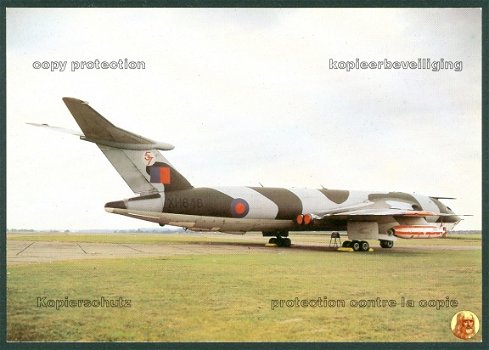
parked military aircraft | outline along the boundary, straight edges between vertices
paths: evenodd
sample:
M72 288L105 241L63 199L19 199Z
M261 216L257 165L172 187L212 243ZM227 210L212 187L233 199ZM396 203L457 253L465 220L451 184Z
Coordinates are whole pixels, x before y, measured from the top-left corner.
M196 231L216 231L241 234L251 231L259 231L266 237L271 237L269 242L285 247L290 246L289 231L327 231L346 230L349 240L343 242L343 247L351 247L355 251L369 251L369 240L379 240L381 248L392 248L396 239L437 238L444 236L462 219L439 200L447 198L397 192L366 192L330 189L318 189L255 187L207 187L195 188L158 150L167 151L174 148L171 144L157 142L117 127L102 116L82 100L65 97L64 102L83 132L72 131L43 124L29 124L69 132L79 136L82 140L95 143L137 196L127 199L105 203L105 211L156 223L162 226L167 225L178 226Z

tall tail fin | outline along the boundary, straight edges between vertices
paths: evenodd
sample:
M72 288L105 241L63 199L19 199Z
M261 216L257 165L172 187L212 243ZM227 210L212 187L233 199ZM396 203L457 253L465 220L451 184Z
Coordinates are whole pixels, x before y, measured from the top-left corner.
M171 144L159 143L117 127L110 122L88 105L88 103L74 98L64 97L63 100L67 107L82 130L84 135L79 138L95 143L100 149L132 190L135 193L143 194L188 189L193 188L187 179L178 172L158 150L170 150L174 148Z

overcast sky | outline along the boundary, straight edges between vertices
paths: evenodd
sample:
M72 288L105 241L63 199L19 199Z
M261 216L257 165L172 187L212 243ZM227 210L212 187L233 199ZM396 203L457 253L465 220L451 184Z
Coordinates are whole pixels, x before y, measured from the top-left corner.
M116 125L153 139L174 144L177 148L164 154L194 186L251 185L277 186L414 192L428 195L456 197L457 201L446 201L459 214L474 214L459 225L458 229L481 229L481 11L477 9L42 9L8 8L7 13L7 227L12 228L67 229L156 227L150 223L107 213L103 209L106 202L130 197L134 195L96 146L72 136L32 127L24 122L43 123L80 130L60 98L67 96L89 101L90 105ZM420 59L463 61L463 70L389 69L361 69L349 71L331 68L329 60L344 61L357 59L368 61L416 61ZM145 62L145 70L70 70L71 61L111 61L125 58ZM68 68L63 72L32 68L35 61L67 61Z

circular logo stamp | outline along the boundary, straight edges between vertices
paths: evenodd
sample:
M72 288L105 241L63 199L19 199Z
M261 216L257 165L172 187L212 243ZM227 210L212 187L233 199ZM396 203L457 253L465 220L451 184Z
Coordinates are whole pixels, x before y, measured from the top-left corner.
M247 202L243 199L239 198L237 198L232 201L231 206L231 213L233 217L241 218L247 215L249 211L249 206Z
M459 338L465 340L471 339L478 333L480 325L478 317L472 312L464 310L459 312L454 315L451 321L451 329L454 335Z

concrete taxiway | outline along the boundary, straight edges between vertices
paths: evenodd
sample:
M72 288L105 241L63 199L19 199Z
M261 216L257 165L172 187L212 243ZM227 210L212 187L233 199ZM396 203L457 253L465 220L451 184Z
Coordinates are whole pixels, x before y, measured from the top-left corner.
M49 241L7 240L7 261L8 265L23 263L45 263L68 260L110 258L159 257L183 255L190 255L256 253L266 252L271 253L288 253L308 251L336 252L337 248L328 246L328 242L320 243L303 242L299 240L293 240L294 244L289 248L281 248L265 245L266 240L258 236L246 241L241 236L227 242L212 242L166 243L151 244L145 243L100 243ZM480 245L460 245L456 242L449 246L432 245L428 244L412 246L408 245L400 246L387 250L373 246L375 252L384 252L400 253L408 251L431 250L481 250Z

